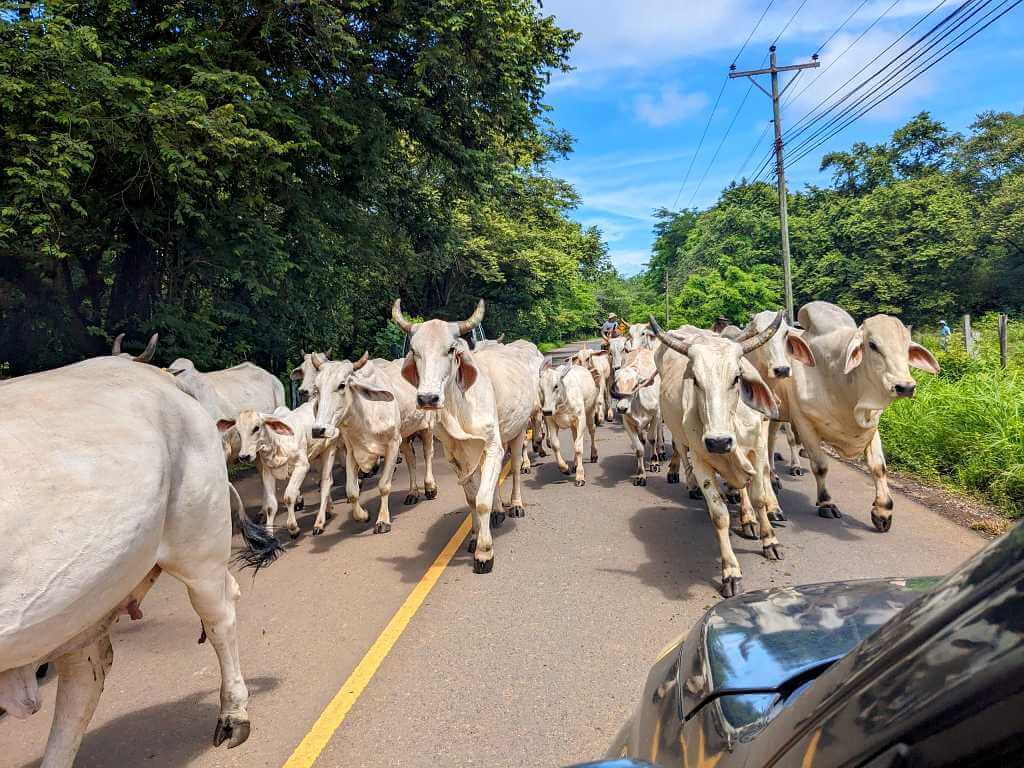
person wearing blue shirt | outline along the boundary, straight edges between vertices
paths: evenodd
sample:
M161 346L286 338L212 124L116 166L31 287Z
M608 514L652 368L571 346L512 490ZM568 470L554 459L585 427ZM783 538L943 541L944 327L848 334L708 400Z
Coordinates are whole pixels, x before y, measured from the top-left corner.
M940 344L943 350L947 348L949 339L951 335L951 329L945 320L940 320Z

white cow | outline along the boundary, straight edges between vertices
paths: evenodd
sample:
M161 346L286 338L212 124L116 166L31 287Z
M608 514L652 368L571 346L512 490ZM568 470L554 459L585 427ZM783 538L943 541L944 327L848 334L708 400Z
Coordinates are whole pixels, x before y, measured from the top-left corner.
M813 354L801 336L801 331L791 326L783 319L781 325L769 342L750 353L747 358L755 366L762 377L776 395L781 381L790 377L793 368L792 361L811 367L815 365ZM799 446L791 428L787 429L785 421L771 421L768 446L773 485L779 487L778 477L774 470L775 446L778 433L782 431L788 440L790 451L790 475L798 476L804 473L799 456ZM744 331L737 333L736 339L741 340L762 331L774 322L777 312L766 310L754 315Z
M625 352L628 352L633 350L642 348L653 349L656 337L647 323L636 323L628 325L626 336Z
M734 489L748 488L754 510L745 505L740 522L753 533L752 512L757 514L763 553L769 559L782 559L782 550L771 524L769 514L780 518L778 504L771 487L767 457L767 418L778 418L774 397L755 369L743 356L771 338L781 322L781 312L774 325L740 344L711 332L686 327L670 335L662 331L653 316L649 322L662 344L654 355L661 378L661 410L679 450L688 451L692 473L705 499L718 537L722 560L722 594L728 598L742 591L742 574L729 539L729 511L716 483L716 472ZM677 452L672 461L677 475L679 456Z
M897 318L882 314L869 317L859 327L850 315L834 304L817 301L803 306L797 315L804 330L803 338L816 361L815 367L797 366L789 379L782 380L778 388L782 405L780 418L789 420L808 455L817 484L817 504L820 516L839 518L841 512L832 501L826 485L829 458L821 443L827 443L849 459L863 453L874 478L876 493L871 512L872 522L880 532L891 529L893 500L888 489L886 467L878 426L882 411L896 398L914 396L916 382L908 370L913 367L935 374L939 372L939 364L927 349L911 340L909 329Z
M528 367L534 380L538 378L545 361L545 357L534 343L524 339L518 339L501 347L509 353L518 356ZM531 417L531 428L533 432L533 447L538 456L546 456L542 442L544 434L544 422L541 410L538 391ZM530 474L531 466L525 439L520 465L520 471L524 474Z
M239 520L245 542L244 561L258 568L272 561L280 551L278 543L245 517L240 499L229 484L217 429L200 405L180 392L162 370L118 357L104 357L10 380L0 390L0 465L5 473L0 508L0 707L17 718L35 713L42 705L34 671L41 663L54 662L60 681L43 768L70 768L99 699L113 658L109 629L120 613L141 619L139 603L163 570L182 581L218 658L221 675L220 709L213 744L239 745L249 736L248 693L240 671L235 609L239 589L227 566L231 556L232 514Z
M582 487L585 483L583 452L585 431L589 433L591 446L590 461L594 464L597 460L595 413L599 406L595 372L578 365L567 364L557 368L546 367L541 373L540 380L541 405L547 428L547 443L554 452L560 471L568 476L572 471L561 454L558 429L570 429L573 441L575 469L575 486Z
M249 410L242 411L234 422L219 421L218 426L221 430L236 426L240 441L239 459L248 462L255 462L260 473L264 491L263 509L267 531L273 536L275 518L278 508L276 485L278 480L287 480L284 498L287 514L287 527L293 539L300 534L295 514L301 494L301 485L309 470L311 461L320 458L321 496L329 500L335 447L326 439L313 439L314 411L313 403L307 402L292 411L282 406L271 415Z
M346 454L346 491L353 519L363 523L370 518L360 501L359 472L369 473L383 457L383 465L379 471L378 490L380 505L373 533L379 534L391 532L389 497L393 475L402 440L402 419L399 405L387 377L378 371L373 364L367 365L368 355L364 354L358 361L328 361L319 368L315 386L315 423L313 437L335 439L340 435ZM314 535L322 533L326 521L324 504L314 526Z
M285 404L284 386L275 376L248 361L228 369L203 372L197 370L191 360L179 357L169 365L167 370L174 375L180 389L195 398L215 421L234 421L242 410L251 410L263 413L271 413ZM226 460L230 463L237 459L240 443L236 430L231 428L221 432Z
M298 391L301 400L308 400L311 396L316 377L319 367L330 359L331 353L330 349L325 352L301 352L302 360L299 366L293 369L290 375L290 380L299 382Z
M418 503L421 490L418 480L415 452L412 445L412 437L419 437L424 452L425 474L422 492L426 499L431 500L437 497L437 487L433 472L435 414L418 408L416 404L416 390L402 375L403 359L389 361L370 361L387 381L398 402L401 420L401 432L403 440L400 449L409 473L410 489L404 501L405 505Z
M642 487L647 484L646 472L660 472L660 463L664 450L664 440L660 404L660 381L654 359L654 353L648 349L638 349L628 354L626 363L614 373L613 392L637 461L637 473L632 477L633 485ZM650 447L650 460L646 465L645 445Z
M498 494L498 481L506 448L513 457L522 455L523 443L536 400L535 378L522 358L499 348L484 349L474 354L460 337L472 331L483 319L485 308L482 299L469 319L459 322L448 322L436 319L414 324L402 316L400 300L395 300L392 311L393 321L409 335L410 350L403 367L403 375L417 390L417 407L437 413L436 430L463 489L473 517L473 535L468 546L474 554L474 573L492 572L494 559L491 524L500 525L505 517ZM513 488L510 514L517 517L526 514L522 503L520 473L512 472Z
M612 421L614 417L611 392L613 371L610 357L607 350L593 350L589 348L582 348L574 354L572 359L579 365L593 372L598 386L598 401L599 407L595 409L596 422L600 425L604 420Z
M623 359L627 351L627 346L628 338L619 336L615 337L611 337L602 332L602 347L607 349L609 356L613 372L623 365Z

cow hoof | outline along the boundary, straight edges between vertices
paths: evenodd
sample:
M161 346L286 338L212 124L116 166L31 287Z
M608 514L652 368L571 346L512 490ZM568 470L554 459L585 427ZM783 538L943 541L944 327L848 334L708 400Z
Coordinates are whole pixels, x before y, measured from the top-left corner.
M806 474L807 470L802 467L794 466L789 468L789 475L796 477L802 476Z
M818 506L818 515L824 518L833 518L837 519L842 517L841 513L837 506L833 503L829 502L830 503L825 503Z
M520 470L521 474L527 475L531 473L531 468L528 466L522 466Z
M688 497L695 500L704 498L702 492L698 488L688 489Z
M313 536L318 536L322 534L323 534L324 530L323 528L318 526L314 526L312 533Z
M727 598L735 596L742 592L742 577L729 577L724 579L719 593L724 597Z
M474 567L473 569L475 574L484 574L491 573L493 569L493 558L485 561L484 561L474 559Z
M774 522L783 522L787 519L785 515L781 509L777 509L779 510L769 511L767 514L769 521Z
M773 457L775 461L782 461L783 457L781 453L777 452L775 452Z
M402 464L403 462L403 460L401 456L400 456L396 458L396 465Z
M782 487L781 481L777 475L773 474L771 478L771 484L772 488L776 491L780 491Z
M781 545L777 544L763 546L763 553L767 560L777 560L782 561L784 557Z
M470 553L474 553L476 549L477 544L477 540L475 537L471 537L468 542L467 547L467 551Z
M525 517L525 511L524 507L515 505L509 508L508 517L513 518L521 518Z
M590 457L590 463L597 463L599 457L596 453L592 453Z
M680 477L678 472L669 472L666 477L667 484L680 484Z
M753 540L759 538L755 524L750 522L742 524L740 528L737 532L742 538Z
M490 525L494 528L500 528L504 522L506 517L505 512L495 510L491 512L490 519Z
M887 532L891 529L892 523L892 515L884 517L877 515L872 508L871 519L873 524L879 532Z
M635 486L646 486L647 482L645 477L634 477L631 483Z
M238 720L229 716L218 718L213 739L214 746L218 747L226 742L228 749L236 747L243 743L248 739L250 732L250 725L249 721Z
M298 538L300 534L300 529L296 528L297 529L293 531L289 529L289 534L291 539L293 540Z
M577 479L575 482L575 486L578 487L583 487L585 484L585 480L581 479Z
M305 508L305 504L304 497L300 496L296 501L293 509L297 512L302 512Z
M437 497L438 491L436 487L434 488L429 488L425 489L424 495L427 500L432 500Z
M411 505L416 504L419 500L419 494L411 493L405 497L404 502L405 505Z
M660 473L660 464L655 462L650 464L647 471L654 473Z
M391 523L383 522L377 522L374 528L374 534L380 534L389 533L391 530Z
M730 491L725 494L725 498L728 503L732 504L736 504L740 503L741 499L740 494L735 491Z

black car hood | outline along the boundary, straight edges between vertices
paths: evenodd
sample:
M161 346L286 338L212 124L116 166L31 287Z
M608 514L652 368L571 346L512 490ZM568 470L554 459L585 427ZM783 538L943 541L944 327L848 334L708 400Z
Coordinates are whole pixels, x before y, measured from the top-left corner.
M680 716L687 720L704 707L712 705L726 730L739 731L766 719L771 708L798 694L804 684L850 650L938 581L934 578L848 581L753 592L722 602L708 612L684 644L679 661Z

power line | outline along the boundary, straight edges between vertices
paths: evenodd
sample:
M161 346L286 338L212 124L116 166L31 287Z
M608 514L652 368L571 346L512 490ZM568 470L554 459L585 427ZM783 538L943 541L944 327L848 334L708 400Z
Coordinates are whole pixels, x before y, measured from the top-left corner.
M803 0L773 41L771 45L775 46L784 34L808 1L809 0Z
M716 113L728 81L727 75L723 80L721 87L703 130L696 150L691 158L682 182L672 204L672 210L676 209L677 204L690 176L697 157L700 152L712 121ZM733 61L733 67L738 59L757 30L774 2L774 0L769 0L763 12L747 37Z
M972 39L1023 2L1024 0L1013 0L1009 6L1005 7L1010 0L1002 0L1002 3L991 11L971 28L960 34L955 45L948 46L933 57L931 61L917 69L912 74L830 133L806 148L798 149L798 154L790 158L787 164L796 162L819 147L861 117L890 98L901 89L915 80Z
M957 20L925 48L916 52L897 69L815 130L798 145L794 151L798 152L840 122L879 92L895 79L900 77L951 34L964 25L976 14L990 4L993 0L983 0L981 4L964 17ZM833 106L837 106L895 64L896 61L927 39L947 23L973 0L968 0L942 20L888 63L873 74ZM813 122L791 136L790 140L813 126Z
M849 22L870 0L863 0L846 18L813 53L819 54L824 48Z
M725 132L714 153L712 158L698 182L688 203L688 207L692 206L693 202L697 195L711 168L717 159L720 152L737 120L748 98L753 87L751 83L745 93Z

